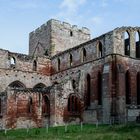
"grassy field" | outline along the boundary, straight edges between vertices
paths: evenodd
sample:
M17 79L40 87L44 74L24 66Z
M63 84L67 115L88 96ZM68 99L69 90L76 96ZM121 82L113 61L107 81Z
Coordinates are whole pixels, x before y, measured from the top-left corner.
M0 140L140 140L140 125L134 125L130 124L132 125L116 125L114 126L100 125L97 129L95 125L83 125L83 129L81 132L81 128L80 125L72 125L67 127L67 132L65 132L65 127L57 127L49 128L47 134L47 130L44 128L33 129L29 129L29 130L28 134L26 129L12 130L7 131L7 134L4 133L4 131L0 131Z

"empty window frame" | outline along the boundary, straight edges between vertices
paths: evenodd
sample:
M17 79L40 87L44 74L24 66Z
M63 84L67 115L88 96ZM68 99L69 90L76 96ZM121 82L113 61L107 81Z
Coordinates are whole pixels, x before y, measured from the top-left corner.
M58 58L57 62L58 60L58 71L60 71L60 64L61 66L60 58Z
M126 104L131 104L131 96L130 85L131 87L130 80L130 72L128 71L126 71L125 78L125 94L126 100Z
M86 107L90 106L91 98L90 100L91 92L91 78L89 74L87 74L86 79L86 90L85 99L85 103Z
M73 60L72 54L69 54L69 60L70 68L72 66Z
M73 34L73 33L70 29L70 35L72 38Z
M135 39L136 53L136 58L140 58L140 33L137 31L135 35Z
M72 83L73 90L74 89L76 89L76 82L73 78Z
M42 114L46 116L50 115L50 103L49 99L46 95L44 96L43 96L42 109Z
M137 105L140 105L140 72L138 72L137 75Z
M15 68L16 64L16 59L14 57L10 57L10 66L11 68Z
M73 113L78 113L79 111L79 106L80 102L78 97L74 95L70 95L68 99L68 112Z
M126 31L124 34L124 49L125 55L130 56L130 36L128 32Z
M83 48L82 51L82 62L86 61L86 57L87 53L85 48Z
M32 97L29 97L28 102L28 113L32 113L33 109L33 104Z
M37 71L37 61L35 59L33 62L33 71Z
M99 71L98 73L98 86L97 84L98 90L97 88L98 92L98 105L102 105L102 75Z
M99 41L97 45L97 49L98 51L97 54L98 52L98 56L99 58L103 57L103 46L101 42Z

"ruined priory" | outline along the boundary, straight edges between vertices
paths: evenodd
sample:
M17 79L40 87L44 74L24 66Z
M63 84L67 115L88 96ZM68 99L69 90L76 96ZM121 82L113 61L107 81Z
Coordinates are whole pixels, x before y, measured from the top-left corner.
M71 25L68 23L52 19L29 34L29 55L10 52L6 50L0 49L0 126L3 128L17 128L36 127L45 127L47 124L51 126L63 125L66 123L95 123L97 122L107 124L111 121L115 123L124 123L130 121L135 121L140 111L140 27L123 27L114 29L114 30L93 39L90 38L90 30L84 27L80 29L75 25Z

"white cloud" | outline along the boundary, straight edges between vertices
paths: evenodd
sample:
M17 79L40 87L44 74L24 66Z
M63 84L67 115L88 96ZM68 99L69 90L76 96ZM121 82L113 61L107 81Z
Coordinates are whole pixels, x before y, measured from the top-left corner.
M57 13L58 14L52 17L55 18L63 21L63 20L71 24L82 26L84 26L92 29L97 28L102 25L104 21L103 17L99 15L94 15L96 14L92 12L90 8L90 10L87 8L86 12L83 13L81 8L83 7L81 6L85 6L86 2L89 2L86 0L64 0L62 1L64 2L60 3L59 8L61 10ZM96 4L98 3L93 2L95 3L91 3L92 7L96 7L97 5ZM107 4L103 3L104 5L102 6L107 6ZM97 6L102 7L101 6L101 2L100 5Z
M81 18L79 11L82 5L83 6L86 2L88 0L64 0L60 3L59 7L59 11L60 10L57 15L53 16L53 18L57 18L63 20L63 19L67 22L69 22L73 24L73 23L78 24L79 21L81 21L80 17Z

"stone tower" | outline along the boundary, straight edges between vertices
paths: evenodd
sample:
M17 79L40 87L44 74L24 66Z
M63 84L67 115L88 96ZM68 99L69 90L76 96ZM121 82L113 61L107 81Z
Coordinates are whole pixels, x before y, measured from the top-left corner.
M65 22L61 23L61 22L57 20L51 19L45 24L38 28L34 31L30 33L29 38L29 55L43 56L44 55L49 56L53 56L58 53L61 52L78 45L90 40L90 32L88 28L82 27L82 29L78 29L76 25L73 25L73 26L68 23Z

